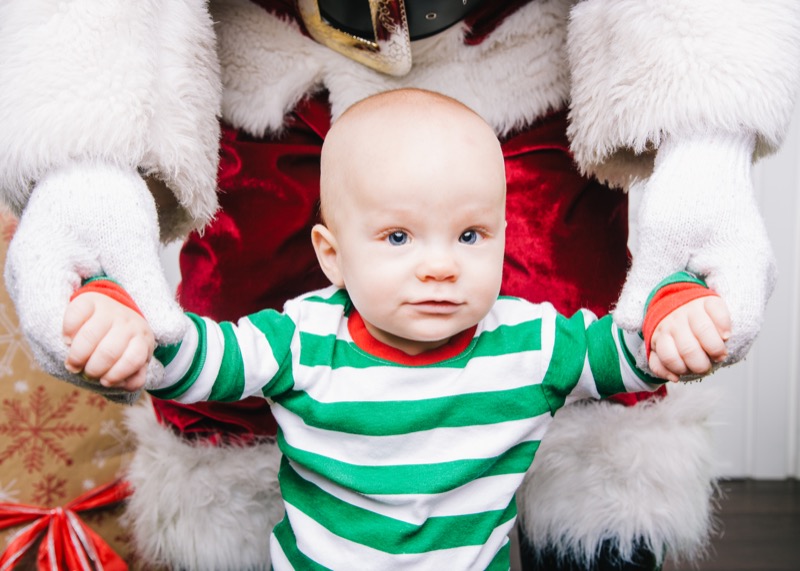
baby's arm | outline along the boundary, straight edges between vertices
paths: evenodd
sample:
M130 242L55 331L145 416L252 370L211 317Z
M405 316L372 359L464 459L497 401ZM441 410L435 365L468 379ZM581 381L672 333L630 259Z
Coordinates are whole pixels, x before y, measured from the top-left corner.
M649 350L648 365L655 375L673 382L678 381L680 376L688 374L706 374L711 371L713 364L723 361L727 355L725 342L731 335L731 320L727 306L721 298L715 295L696 298L675 308L659 320L649 335Z
M103 386L135 391L143 388L146 378L147 365L153 353L155 344L153 332L145 319L134 309L103 293L85 292L76 297L68 304L63 323L63 333L69 349L65 364L68 370L75 373L83 372L86 377L98 380Z

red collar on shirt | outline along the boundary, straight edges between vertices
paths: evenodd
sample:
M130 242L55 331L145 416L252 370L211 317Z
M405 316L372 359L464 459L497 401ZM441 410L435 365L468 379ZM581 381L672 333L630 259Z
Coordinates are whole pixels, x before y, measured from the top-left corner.
M371 355L397 364L413 366L424 366L439 363L455 357L462 353L473 339L477 326L472 327L454 336L443 346L415 355L410 355L396 348L390 346L376 339L370 334L365 325L363 319L354 308L349 316L348 325L348 330L355 344L361 349Z

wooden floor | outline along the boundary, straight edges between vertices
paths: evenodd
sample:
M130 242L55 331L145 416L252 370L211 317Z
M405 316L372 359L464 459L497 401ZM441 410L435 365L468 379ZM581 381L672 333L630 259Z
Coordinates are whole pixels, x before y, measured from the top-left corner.
M719 513L719 531L713 538L711 551L706 559L695 566L680 567L668 561L662 571L800 571L800 480L790 479L773 481L755 480L731 480L720 482ZM511 571L517 571L521 568L515 544L512 548Z
M723 481L720 486L722 494L720 501L720 533L713 539L713 550L708 559L697 567L697 571L800 571L800 480L790 479L773 481L755 480L737 480ZM667 564L663 571L678 571L678 567Z

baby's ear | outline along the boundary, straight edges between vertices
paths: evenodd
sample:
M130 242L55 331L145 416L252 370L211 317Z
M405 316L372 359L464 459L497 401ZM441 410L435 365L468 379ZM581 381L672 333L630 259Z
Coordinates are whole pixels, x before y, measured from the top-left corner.
M341 270L336 239L332 232L325 226L321 224L317 224L312 228L311 235L312 243L320 266L323 271L332 284L338 287L344 287L344 282Z

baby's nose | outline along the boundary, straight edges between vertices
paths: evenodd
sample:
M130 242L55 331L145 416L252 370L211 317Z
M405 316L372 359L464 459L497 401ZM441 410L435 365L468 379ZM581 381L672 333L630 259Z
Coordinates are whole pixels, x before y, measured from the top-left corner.
M418 266L417 271L418 278L422 280L452 281L458 278L458 265L454 257L446 252L437 250L427 253Z

